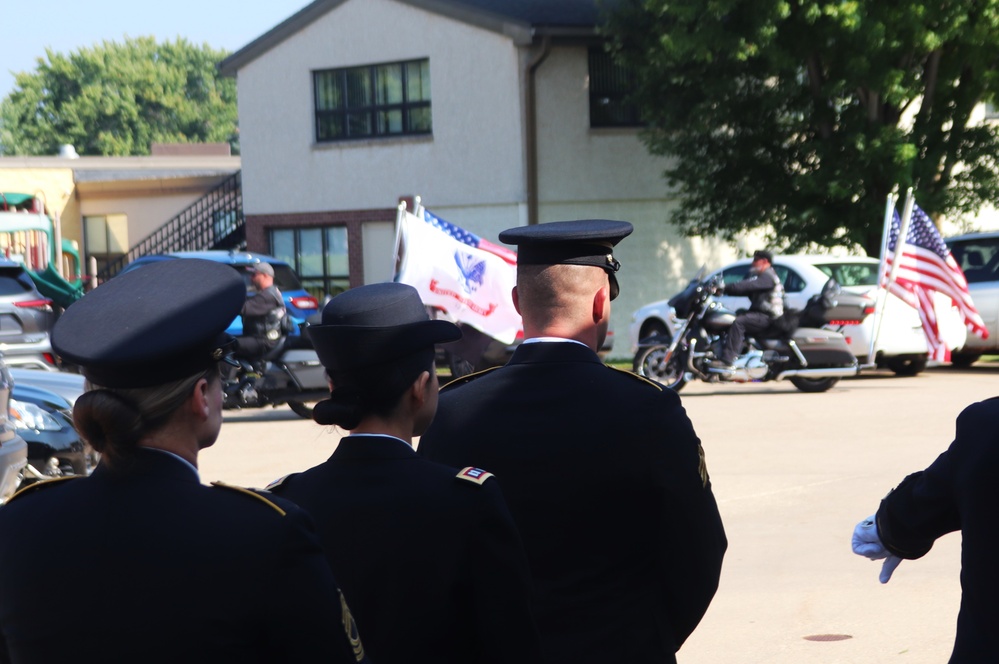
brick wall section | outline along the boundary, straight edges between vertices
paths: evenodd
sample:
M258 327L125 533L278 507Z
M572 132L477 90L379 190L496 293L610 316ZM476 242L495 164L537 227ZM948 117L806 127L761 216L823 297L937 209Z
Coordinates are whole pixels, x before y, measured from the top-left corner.
M270 252L268 234L271 229L288 228L347 226L349 278L351 288L362 285L364 273L362 227L365 222L395 220L397 213L396 208L298 213L287 213L246 216L246 238L248 251L266 253Z

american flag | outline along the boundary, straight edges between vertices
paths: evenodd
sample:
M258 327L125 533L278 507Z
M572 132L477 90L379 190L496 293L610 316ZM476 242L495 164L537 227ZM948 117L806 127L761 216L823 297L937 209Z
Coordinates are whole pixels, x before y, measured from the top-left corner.
M890 285L889 291L918 310L932 359L949 362L951 350L941 339L934 299L934 292L948 296L959 312L969 331L987 339L988 332L972 301L963 272L957 264L933 222L919 207L914 205L911 221L904 242L895 281ZM895 210L891 222L886 264L889 271L895 259L901 224L899 214Z

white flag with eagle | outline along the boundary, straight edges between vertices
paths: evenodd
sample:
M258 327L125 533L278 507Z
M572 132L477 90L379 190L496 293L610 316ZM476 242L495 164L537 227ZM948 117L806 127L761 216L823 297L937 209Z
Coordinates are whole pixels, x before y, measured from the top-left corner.
M414 215L400 206L397 234L399 245L397 249L398 268L395 281L411 285L417 289L425 305L443 309L450 320L470 325L505 344L512 344L522 328L521 318L513 305L512 290L516 283L516 252L491 243L421 208Z

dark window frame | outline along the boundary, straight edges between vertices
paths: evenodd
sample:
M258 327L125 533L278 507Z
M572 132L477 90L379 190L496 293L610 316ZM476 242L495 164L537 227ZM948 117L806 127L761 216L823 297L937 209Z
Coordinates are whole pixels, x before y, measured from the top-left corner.
M349 260L350 250L349 231L346 224L332 224L313 226L276 227L268 230L269 254L289 263L302 283L302 287L321 302L326 295L333 296L350 288ZM304 266L302 255L302 232L321 230L322 274L303 272ZM347 244L348 270L346 274L336 274L329 270L329 262L326 258L330 252L328 231L333 228L344 229L344 238ZM275 237L277 233L291 233L294 256L287 256L276 251ZM321 292L312 284L322 283Z
M601 46L589 46L588 51L589 113L591 128L639 128L647 125L641 119L638 107L628 99L635 82L634 73L612 61L610 54Z
M313 71L313 88L315 121L314 128L316 143L331 143L353 140L432 135L432 96L429 90L430 86L429 58L415 59L351 67L317 70ZM395 67L401 68L400 86L402 98L401 102L376 103L373 99L377 94L379 73ZM426 99L410 100L410 67L414 65L421 68L421 82L426 75L425 93ZM350 78L359 76L367 81L366 99L361 103L354 103L350 96ZM378 120L394 113L400 113L401 130L393 131ZM323 108L322 90L327 91L331 97L338 97L332 108ZM426 118L422 120L424 127L420 126L419 112L426 110Z

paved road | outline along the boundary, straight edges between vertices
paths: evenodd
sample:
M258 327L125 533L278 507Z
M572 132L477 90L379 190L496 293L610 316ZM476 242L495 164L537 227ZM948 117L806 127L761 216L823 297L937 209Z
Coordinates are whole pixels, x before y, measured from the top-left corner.
M803 394L787 383L715 386L691 383L681 395L704 445L712 479L730 542L719 591L702 624L679 652L680 664L789 664L942 663L949 657L960 595L959 578L960 536L945 536L923 560L903 562L888 585L877 583L879 565L851 554L849 542L854 523L874 512L881 497L908 473L926 466L952 441L955 417L967 404L999 394L999 367L976 366L969 370L933 369L913 378L897 378L886 372L843 381L826 394ZM300 419L285 409L228 414L219 444L201 454L202 477L259 486L279 476L318 463L330 455L340 436L334 431Z

